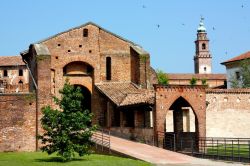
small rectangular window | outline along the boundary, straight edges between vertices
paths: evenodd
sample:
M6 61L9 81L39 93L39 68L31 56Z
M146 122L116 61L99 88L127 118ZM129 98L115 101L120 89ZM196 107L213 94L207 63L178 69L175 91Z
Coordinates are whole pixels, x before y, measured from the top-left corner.
M111 57L106 57L106 80L111 80Z
M88 37L88 29L84 28L86 29L83 29L83 35L84 37Z
M8 75L8 74L7 70L4 70L4 77L7 77Z
M239 80L240 78L240 72L236 71L238 72L235 72L236 79Z
M23 76L23 70L21 69L19 69L19 76Z

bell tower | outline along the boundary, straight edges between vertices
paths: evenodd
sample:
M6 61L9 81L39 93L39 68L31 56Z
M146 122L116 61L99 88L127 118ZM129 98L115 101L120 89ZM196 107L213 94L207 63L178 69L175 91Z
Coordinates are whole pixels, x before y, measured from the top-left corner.
M212 70L212 57L210 53L209 46L209 39L207 38L207 34L206 29L203 22L204 20L205 19L201 17L201 18L198 29L197 30L197 38L195 42L196 53L194 57L194 61L195 73L198 74L211 74Z

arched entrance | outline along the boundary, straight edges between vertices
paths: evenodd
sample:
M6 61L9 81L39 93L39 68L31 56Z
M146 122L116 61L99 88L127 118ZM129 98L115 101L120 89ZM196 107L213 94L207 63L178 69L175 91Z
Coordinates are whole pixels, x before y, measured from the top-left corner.
M74 85L75 88L78 87L81 89L81 93L83 94L84 98L82 102L82 106L83 110L84 110L88 109L91 113L91 100L93 89L93 88L94 68L89 64L85 62L81 61L74 61L70 62L63 67L63 74L64 80L68 79L71 85Z
M163 146L163 141L165 138L165 133L168 132L174 134L176 141L181 140L178 138L192 137L190 138L206 137L206 98L205 87L201 86L172 85L166 86L156 85L155 88L156 93L156 97L154 117L154 127L156 144L159 146ZM171 131L169 127L172 122L172 129ZM184 142L181 143L184 144Z
M74 85L75 88L79 87L81 89L81 93L82 93L84 98L83 99L81 105L82 103L82 106L83 110L87 110L86 109L90 111L91 113L91 92L88 90L89 89L81 85L75 84Z
M184 99L183 97L178 97L170 107L169 110L166 115L165 128L165 145L167 149L171 149L180 150L187 148L190 148L190 142L195 140L199 137L198 135L199 131L198 133L199 128L197 127L198 122L197 117L193 111L193 109L189 102Z

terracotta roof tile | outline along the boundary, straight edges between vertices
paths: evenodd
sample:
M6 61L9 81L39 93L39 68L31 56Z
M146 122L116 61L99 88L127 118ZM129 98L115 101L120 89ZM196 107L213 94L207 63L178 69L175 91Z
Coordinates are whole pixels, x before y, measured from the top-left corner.
M22 57L18 55L19 56L0 56L0 66L14 66L21 65L25 65L23 61L22 62Z
M226 80L226 74L187 74L189 73L185 74L179 74L171 73L167 73L167 75L170 81L171 80L185 80L189 79L188 80L192 79L192 77L194 77L198 79L202 79L206 78L208 80Z
M118 106L125 106L137 104L153 104L154 102L154 91L147 90L145 89L141 89L134 84L129 82L124 83L116 82L107 82L109 83L105 83L97 84L95 85L101 93L102 93L106 96Z
M247 59L249 59L250 57L250 51L247 52L233 58L221 63L222 65L223 63L223 65L228 63L242 60Z

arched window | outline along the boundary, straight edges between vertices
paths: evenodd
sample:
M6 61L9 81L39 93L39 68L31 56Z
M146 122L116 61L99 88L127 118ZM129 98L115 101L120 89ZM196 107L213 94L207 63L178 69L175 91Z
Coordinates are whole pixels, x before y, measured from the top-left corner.
M106 57L106 80L111 80L111 57Z
M205 50L206 48L206 44L204 42L202 45L202 49Z
M21 80L17 83L19 84L23 84L23 81Z
M204 69L205 73L207 69L205 66Z

